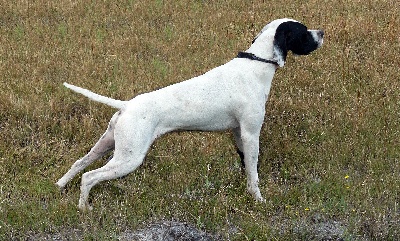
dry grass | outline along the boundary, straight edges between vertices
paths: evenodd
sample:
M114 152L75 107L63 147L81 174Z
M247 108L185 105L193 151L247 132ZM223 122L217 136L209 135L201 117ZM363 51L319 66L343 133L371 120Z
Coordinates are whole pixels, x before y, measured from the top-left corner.
M177 1L170 3L163 1L105 1L23 1L2 3L0 10L0 144L0 239L28 239L34 237L51 237L61 239L114 240L147 224L164 220L186 222L225 240L398 240L400 236L400 153L399 149L400 119L400 3L394 0L374 1L264 1ZM76 210L80 178L75 178L62 196L52 184L66 172L72 163L89 149L105 129L114 110L81 97L64 89L61 83L66 81L115 98L123 99L198 75L233 58L237 52L246 49L257 32L269 21L280 17L293 17L313 28L323 28L326 32L325 46L308 57L289 57L287 64L275 77L261 139L260 169L261 189L267 200L265 204L255 204L245 190L245 183L230 133L172 133L156 141L148 155L143 166L126 178L103 183L92 190L91 197L95 210L85 215ZM98 163L89 168L96 168L103 163Z

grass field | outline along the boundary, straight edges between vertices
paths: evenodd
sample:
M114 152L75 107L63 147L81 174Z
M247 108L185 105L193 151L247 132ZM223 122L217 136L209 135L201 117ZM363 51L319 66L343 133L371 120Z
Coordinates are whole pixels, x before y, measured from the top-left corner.
M400 240L400 234L400 4L398 0L300 1L165 1L161 0L147 1L26 1L2 2L0 9L0 240L55 239L68 240L117 240L121 235L160 221L176 221L188 223L222 240ZM305 58L289 55L286 65L275 76L260 141L260 189L267 201L263 204L255 203L246 190L245 180L230 132L216 133L181 132L168 134L155 142L141 167L125 178L102 183L93 189L90 198L95 210L88 213L78 212L77 205L79 196L80 174L69 184L65 193L61 194L54 184L70 167L74 161L85 154L105 130L114 110L104 105L92 102L64 88L61 83L65 81L114 98L126 100L133 96L193 77L230 60L240 51L246 50L254 37L265 24L275 18L290 17L301 21L311 28L323 28L326 35L323 47ZM104 161L99 161L85 171L104 165Z

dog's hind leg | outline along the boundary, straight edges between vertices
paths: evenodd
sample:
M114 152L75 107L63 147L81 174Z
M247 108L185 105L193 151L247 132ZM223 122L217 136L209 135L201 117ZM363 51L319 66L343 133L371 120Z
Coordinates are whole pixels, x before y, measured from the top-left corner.
M140 157L135 158L137 159L132 159L128 161L124 160L116 159L115 156L104 166L100 168L93 170L83 174L82 177L81 187L81 191L78 208L83 211L90 210L92 209L88 202L89 193L93 186L94 186L100 182L107 180L115 179L126 175L132 172L139 166L140 166L144 158L144 154Z
M134 171L137 167L141 165L150 146L153 140L154 129L149 126L147 120L136 120L129 118L120 119L114 134L115 138L115 149L113 158L108 163L102 167L82 174L81 191L78 208L83 211L91 208L88 202L89 193L92 187L102 181L114 179L122 177ZM126 123L134 123L137 125L126 128Z
M114 127L118 117L118 111L110 121L108 128L106 131L95 145L90 151L87 155L80 159L75 162L67 173L61 178L60 178L56 184L62 190L68 182L78 173L89 165L103 156L110 151L114 149L115 142L114 139Z

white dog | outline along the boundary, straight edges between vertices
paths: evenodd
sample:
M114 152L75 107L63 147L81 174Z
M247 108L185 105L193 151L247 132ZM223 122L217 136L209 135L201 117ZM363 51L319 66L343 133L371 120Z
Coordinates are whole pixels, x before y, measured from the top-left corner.
M259 150L259 137L265 113L265 104L268 98L272 80L276 69L284 66L288 50L298 55L305 55L315 50L322 45L324 32L320 30L308 30L306 26L292 19L278 19L266 25L256 37L249 49L245 52L240 52L237 58L202 75L152 92L139 95L128 101L115 100L66 83L65 86L93 100L106 104L119 110L111 119L107 130L87 155L73 164L71 168L56 184L62 189L76 174L111 150L115 150L113 157L107 164L100 168L84 173L82 179L79 206L80 210L91 209L88 203L88 196L92 187L102 181L118 178L128 174L136 169L142 163L149 148L154 140L165 133L177 130L219 131L229 129L233 130L239 154L244 161L247 177L247 189L257 201L264 201L258 186L259 180L257 170L257 166Z

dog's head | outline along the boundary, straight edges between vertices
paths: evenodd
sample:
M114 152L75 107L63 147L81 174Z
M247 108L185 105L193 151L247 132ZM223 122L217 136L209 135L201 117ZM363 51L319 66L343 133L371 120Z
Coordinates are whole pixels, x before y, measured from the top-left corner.
M279 19L273 21L266 25L256 37L253 41L253 43L260 41L271 41L271 37L273 36L273 59L277 61L280 67L283 67L285 63L288 51L292 51L295 55L306 55L310 53L318 48L322 45L323 41L324 32L321 30L308 30L306 26L299 22L295 20L291 19Z

